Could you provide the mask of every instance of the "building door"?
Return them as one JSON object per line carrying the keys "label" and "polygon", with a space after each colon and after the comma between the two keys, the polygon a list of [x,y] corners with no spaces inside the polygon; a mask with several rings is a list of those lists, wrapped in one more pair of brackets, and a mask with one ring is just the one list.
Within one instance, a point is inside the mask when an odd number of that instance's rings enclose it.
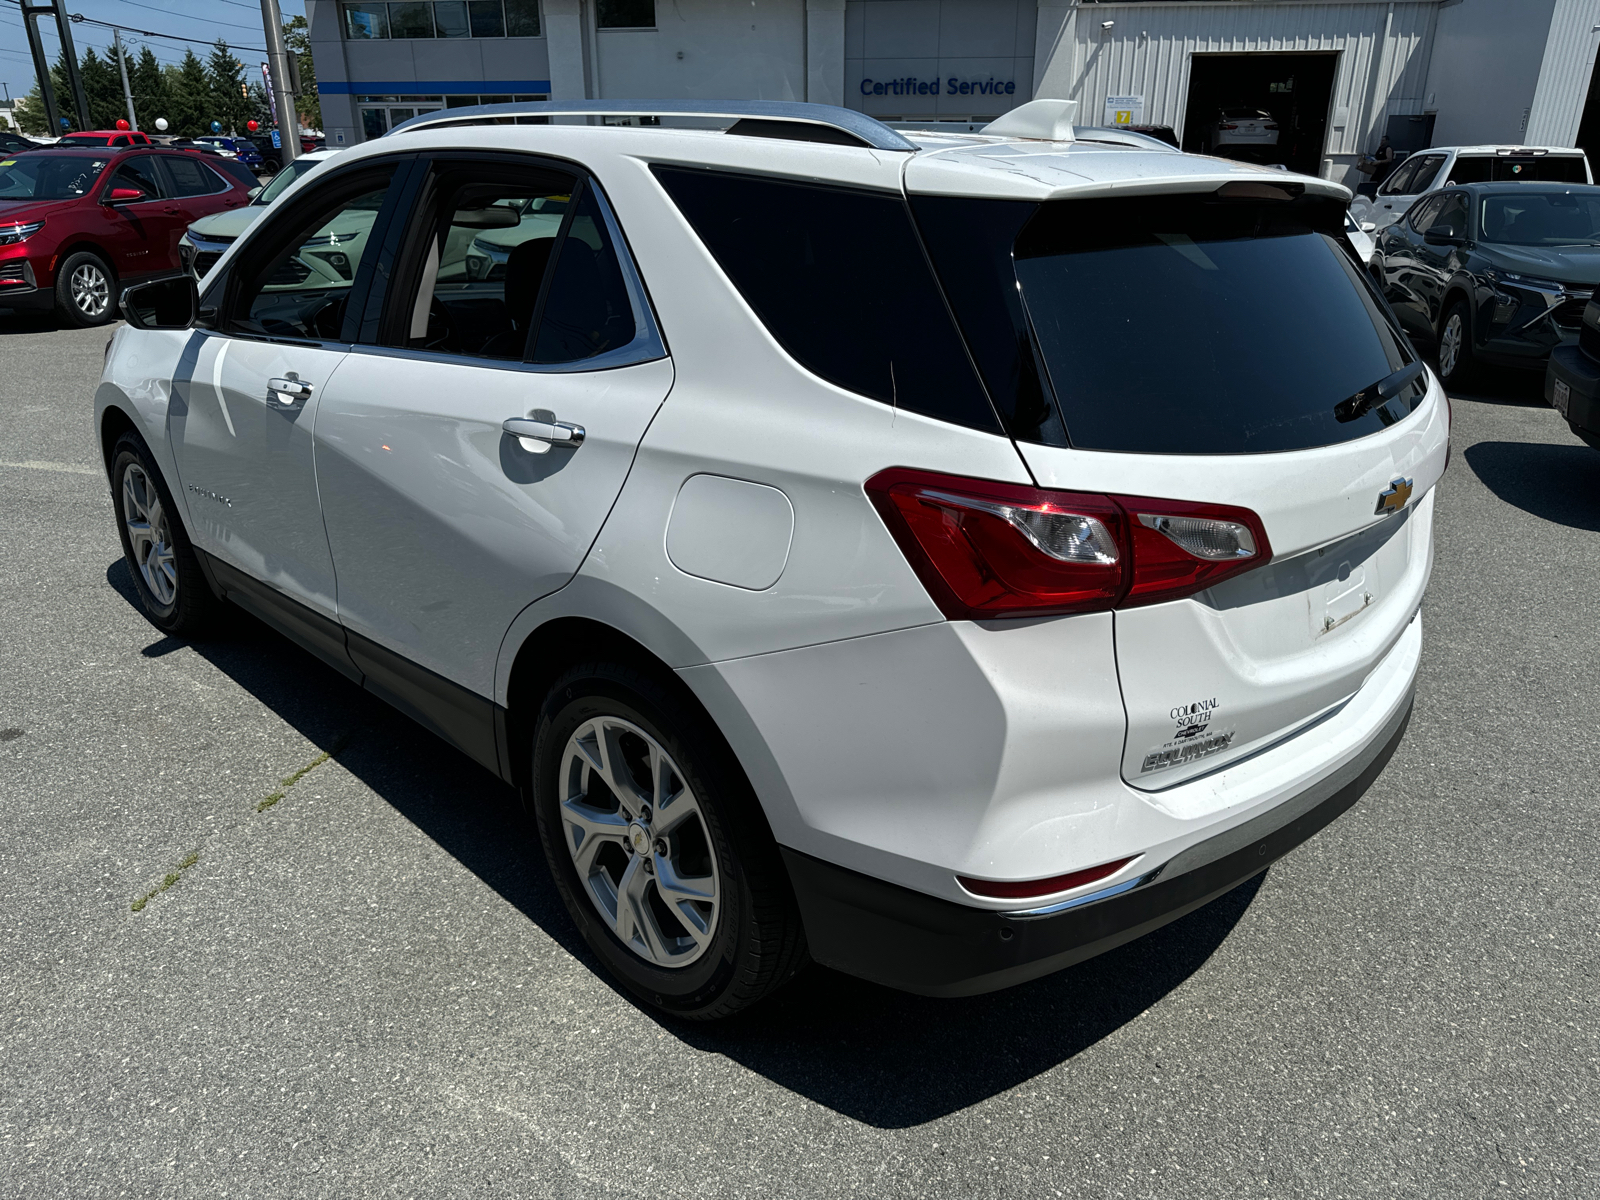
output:
{"label": "building door", "polygon": [[1329,108],[1338,55],[1330,52],[1193,54],[1182,142],[1183,150],[1266,164],[1280,164],[1294,171],[1318,175],[1326,141]]}

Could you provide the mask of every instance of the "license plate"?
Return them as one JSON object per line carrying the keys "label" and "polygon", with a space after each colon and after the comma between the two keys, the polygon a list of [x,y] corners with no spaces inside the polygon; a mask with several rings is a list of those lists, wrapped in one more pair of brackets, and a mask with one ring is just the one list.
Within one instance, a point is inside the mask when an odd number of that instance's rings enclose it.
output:
{"label": "license plate", "polygon": [[1553,397],[1552,402],[1553,406],[1564,418],[1568,417],[1570,405],[1570,387],[1565,381],[1555,380],[1553,386]]}

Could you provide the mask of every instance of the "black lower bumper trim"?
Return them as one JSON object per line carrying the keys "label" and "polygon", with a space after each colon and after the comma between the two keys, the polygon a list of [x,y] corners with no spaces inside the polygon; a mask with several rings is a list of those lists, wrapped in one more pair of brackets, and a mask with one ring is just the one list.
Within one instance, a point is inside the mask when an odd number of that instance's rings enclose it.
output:
{"label": "black lower bumper trim", "polygon": [[1179,854],[1150,883],[1109,899],[1050,916],[1022,917],[968,907],[882,881],[783,847],[783,855],[799,903],[812,957],[823,965],[902,990],[933,996],[975,995],[1019,984],[1108,951],[1189,913],[1253,877],[1354,806],[1381,771],[1404,734],[1412,708],[1410,696],[1361,756],[1331,777],[1264,814]]}

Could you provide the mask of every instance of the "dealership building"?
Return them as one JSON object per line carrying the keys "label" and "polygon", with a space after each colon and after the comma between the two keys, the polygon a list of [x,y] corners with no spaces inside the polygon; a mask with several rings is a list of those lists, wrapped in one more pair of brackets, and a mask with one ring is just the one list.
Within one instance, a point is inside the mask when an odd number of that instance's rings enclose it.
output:
{"label": "dealership building", "polygon": [[367,140],[418,113],[459,105],[531,99],[805,100],[847,106],[886,120],[986,121],[1036,96],[1076,99],[1081,122],[1169,126],[1187,149],[1204,150],[1224,108],[1259,108],[1280,127],[1277,158],[1293,168],[1355,183],[1354,163],[1387,133],[1398,148],[1481,143],[1586,146],[1600,137],[1594,81],[1600,0],[933,0],[307,0],[324,127],[331,146]]}

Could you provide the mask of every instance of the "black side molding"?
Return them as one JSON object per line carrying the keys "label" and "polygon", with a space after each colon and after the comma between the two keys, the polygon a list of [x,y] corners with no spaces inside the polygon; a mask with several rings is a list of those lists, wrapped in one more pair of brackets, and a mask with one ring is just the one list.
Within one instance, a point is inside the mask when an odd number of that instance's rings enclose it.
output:
{"label": "black side molding", "polygon": [[821,964],[885,985],[920,994],[949,997],[982,994],[1023,983],[1103,953],[1180,918],[1252,878],[1352,807],[1382,770],[1404,734],[1413,708],[1410,696],[1361,756],[1336,774],[1260,816],[1177,855],[1150,882],[1116,896],[1053,915],[1025,916],[973,908],[906,888],[780,847],[802,915],[811,956]]}
{"label": "black side molding", "polygon": [[359,635],[227,563],[196,548],[203,569],[217,594],[235,603],[311,653],[360,686],[402,712],[510,784],[515,782],[507,750],[506,713],[491,701]]}

